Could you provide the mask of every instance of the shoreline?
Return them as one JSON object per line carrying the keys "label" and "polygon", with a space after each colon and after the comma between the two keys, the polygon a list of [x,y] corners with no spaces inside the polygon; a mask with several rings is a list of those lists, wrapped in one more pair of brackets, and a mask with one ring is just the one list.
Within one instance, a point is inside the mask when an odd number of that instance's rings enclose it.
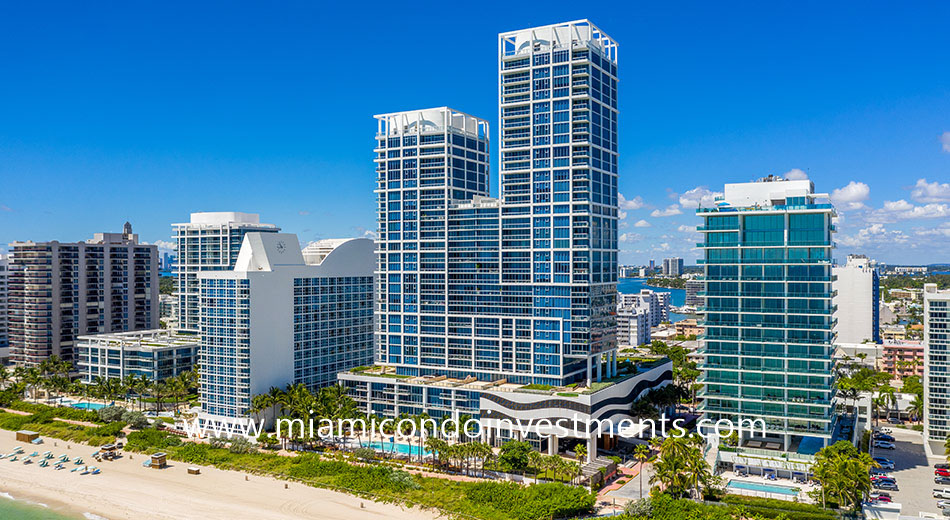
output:
{"label": "shoreline", "polygon": [[[25,465],[18,461],[0,460],[0,490],[22,504],[44,504],[52,511],[69,517],[88,518],[92,515],[110,520],[147,518],[177,520],[184,518],[258,518],[264,520],[280,520],[307,517],[347,520],[357,517],[405,520],[436,518],[438,514],[432,511],[376,502],[352,495],[256,475],[170,461],[167,468],[160,470],[143,467],[146,455],[125,452],[116,461],[99,463],[89,457],[97,448],[45,437],[42,445],[28,446],[15,440],[13,431],[0,430],[0,453],[10,453],[15,446],[23,446],[27,453],[51,451],[55,457],[65,453],[71,458],[82,457],[88,465],[97,465],[102,471],[99,475],[72,473],[73,463],[67,464],[67,469],[42,468],[36,463]],[[201,468],[201,475],[189,475],[186,469],[192,465]]]}

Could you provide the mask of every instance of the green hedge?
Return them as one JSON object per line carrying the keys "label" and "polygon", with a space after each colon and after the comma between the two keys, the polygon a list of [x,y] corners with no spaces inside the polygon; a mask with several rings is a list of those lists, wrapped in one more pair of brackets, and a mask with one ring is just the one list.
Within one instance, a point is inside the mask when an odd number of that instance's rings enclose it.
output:
{"label": "green hedge", "polygon": [[791,518],[807,520],[837,520],[837,515],[816,505],[766,498],[731,495],[725,495],[722,499],[722,503],[746,507],[750,512],[758,514],[766,518],[776,518],[783,514]]}

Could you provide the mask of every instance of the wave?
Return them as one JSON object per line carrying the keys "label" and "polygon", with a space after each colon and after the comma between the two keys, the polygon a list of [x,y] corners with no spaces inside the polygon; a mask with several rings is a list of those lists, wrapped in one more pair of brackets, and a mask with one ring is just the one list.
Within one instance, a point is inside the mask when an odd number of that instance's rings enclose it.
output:
{"label": "wave", "polygon": [[88,512],[83,512],[83,517],[89,520],[108,520],[107,518]]}
{"label": "wave", "polygon": [[0,497],[10,500],[44,508],[48,508],[50,507],[46,504],[25,499],[19,499],[15,497],[9,493],[5,492],[0,492]]}

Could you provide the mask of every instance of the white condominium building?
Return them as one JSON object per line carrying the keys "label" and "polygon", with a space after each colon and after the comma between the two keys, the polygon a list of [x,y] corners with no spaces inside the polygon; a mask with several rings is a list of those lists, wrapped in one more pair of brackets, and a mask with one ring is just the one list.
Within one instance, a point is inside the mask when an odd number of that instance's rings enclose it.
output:
{"label": "white condominium building", "polygon": [[944,454],[944,443],[950,432],[950,290],[937,291],[937,284],[925,284],[923,293],[924,299],[924,401],[925,405],[924,418],[924,437],[933,453]]}
{"label": "white condominium building", "polygon": [[190,214],[190,222],[173,224],[173,237],[177,246],[177,259],[175,263],[175,270],[177,278],[176,295],[179,299],[179,317],[178,330],[198,333],[199,313],[199,300],[198,273],[204,271],[218,271],[232,269],[236,260],[245,234],[249,232],[278,232],[280,228],[271,224],[261,224],[258,214],[235,212],[200,212]]}
{"label": "white condominium building", "polygon": [[152,330],[102,334],[91,336],[80,336],[76,349],[76,364],[83,382],[92,383],[99,377],[106,379],[122,379],[130,375],[147,377],[149,381],[158,381],[170,378],[192,369],[197,362],[198,338],[192,334],[180,334],[168,329],[156,329]]}
{"label": "white condominium building", "polygon": [[664,259],[662,263],[662,274],[665,276],[679,276],[683,274],[684,268],[684,261],[682,258],[674,257]]}
{"label": "white condominium building", "polygon": [[837,343],[853,344],[866,341],[881,343],[879,323],[879,280],[877,270],[865,255],[848,255],[846,264],[842,266],[834,266],[832,272],[835,279],[832,286],[836,294],[833,304],[837,307],[834,316]]}
{"label": "white condominium building", "polygon": [[272,387],[284,388],[288,384],[303,383],[312,390],[336,383],[336,373],[373,363],[373,272],[375,264],[374,243],[366,238],[342,241],[316,265],[307,265],[294,234],[250,232],[246,234],[233,271],[204,271],[199,274],[201,302],[200,396],[203,419],[231,420],[244,418],[254,395],[265,393]]}
{"label": "white condominium building", "polygon": [[8,293],[8,331],[12,362],[23,365],[35,365],[54,355],[73,362],[73,348],[79,335],[156,328],[159,322],[158,296],[158,254],[156,245],[139,244],[130,224],[126,222],[122,233],[97,233],[90,241],[73,243],[47,242],[15,242],[11,244],[12,255],[9,266]]}
{"label": "white condominium building", "polygon": [[659,326],[661,323],[669,321],[669,310],[671,302],[671,293],[654,291],[649,289],[643,289],[637,293],[618,293],[618,308],[625,307],[638,307],[645,310],[651,327]]}
{"label": "white condominium building", "polygon": [[641,305],[636,306],[618,306],[617,313],[618,328],[617,335],[617,341],[618,347],[622,348],[628,346],[634,347],[650,343],[651,341],[651,328],[648,307]]}

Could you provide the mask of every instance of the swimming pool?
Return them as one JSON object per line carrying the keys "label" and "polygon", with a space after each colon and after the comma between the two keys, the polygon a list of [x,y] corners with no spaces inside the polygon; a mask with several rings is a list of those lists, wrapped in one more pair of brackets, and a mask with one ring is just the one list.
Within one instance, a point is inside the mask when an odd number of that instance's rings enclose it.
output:
{"label": "swimming pool", "polygon": [[[395,451],[392,442],[383,443],[377,442],[372,442],[367,446],[380,451],[392,453],[394,451],[399,454],[417,456],[420,454],[420,447],[416,445],[411,446],[407,444],[397,443],[395,445]],[[427,450],[422,450],[423,455],[429,455],[432,453]]]}
{"label": "swimming pool", "polygon": [[70,406],[76,408],[90,410],[98,410],[107,406],[107,405],[97,403],[85,402],[79,402],[75,403],[71,403]]}
{"label": "swimming pool", "polygon": [[726,487],[730,488],[781,494],[792,496],[796,496],[800,493],[798,489],[789,487],[763,483],[744,481],[730,480]]}

